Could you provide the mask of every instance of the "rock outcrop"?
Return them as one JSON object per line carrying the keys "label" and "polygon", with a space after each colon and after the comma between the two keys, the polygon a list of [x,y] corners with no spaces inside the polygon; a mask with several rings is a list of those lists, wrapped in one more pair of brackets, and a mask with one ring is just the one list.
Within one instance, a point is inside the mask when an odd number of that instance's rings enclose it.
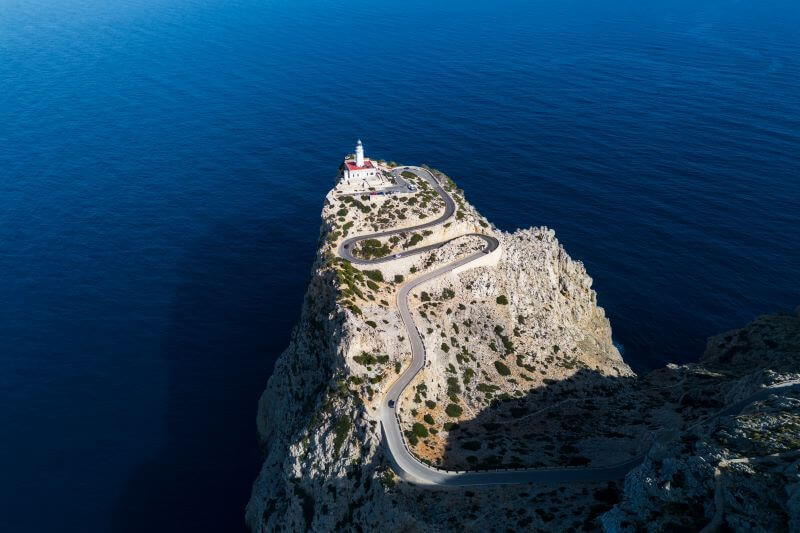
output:
{"label": "rock outcrop", "polygon": [[642,465],[626,477],[623,500],[600,519],[606,531],[640,531],[715,530],[723,527],[735,531],[800,531],[800,387],[778,389],[753,401],[746,400],[768,386],[800,380],[800,315],[762,316],[743,328],[710,338],[704,355],[699,363],[672,370],[691,372],[701,376],[702,383],[681,387],[679,406],[687,409],[709,403],[718,409],[741,404],[741,411],[702,419],[688,427],[679,427],[654,444]]}
{"label": "rock outcrop", "polygon": [[[319,248],[300,318],[260,400],[256,426],[265,458],[247,507],[246,520],[252,531],[504,531],[508,529],[635,531],[725,525],[735,529],[798,530],[798,394],[793,391],[756,402],[738,414],[712,418],[712,414],[774,382],[798,378],[798,317],[763,318],[742,330],[711,339],[704,360],[694,365],[670,366],[637,379],[613,345],[610,327],[582,264],[571,259],[549,228],[532,228],[508,234],[497,230],[482,217],[448,178],[448,189],[458,204],[458,214],[441,226],[371,243],[362,252],[381,255],[454,238],[442,248],[368,268],[358,268],[336,256],[337,245],[350,234],[419,223],[444,209],[421,181],[418,192],[402,197],[364,196],[347,200],[331,191],[323,209]],[[609,465],[647,455],[623,481],[546,486],[500,486],[445,490],[420,487],[396,478],[385,457],[377,410],[385,391],[409,363],[410,347],[394,300],[399,286],[420,274],[480,250],[480,239],[457,236],[480,230],[501,242],[500,259],[434,279],[412,292],[409,305],[426,348],[428,363],[397,404],[399,416],[413,453],[426,463],[452,469],[506,466],[579,467]]]}

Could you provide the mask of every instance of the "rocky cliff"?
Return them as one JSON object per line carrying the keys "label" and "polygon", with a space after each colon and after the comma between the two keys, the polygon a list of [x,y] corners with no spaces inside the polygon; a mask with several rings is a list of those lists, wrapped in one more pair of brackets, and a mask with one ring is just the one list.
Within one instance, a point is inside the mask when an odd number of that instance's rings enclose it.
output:
{"label": "rocky cliff", "polygon": [[800,379],[800,315],[762,316],[743,328],[710,338],[705,353],[699,363],[680,367],[669,367],[650,379],[657,384],[679,376],[678,396],[673,394],[675,409],[690,418],[690,412],[710,408],[716,414],[701,417],[696,422],[674,426],[654,443],[642,465],[626,476],[622,501],[600,519],[607,531],[731,530],[736,531],[800,531],[800,387],[764,388]]}
{"label": "rocky cliff", "polygon": [[[431,531],[583,528],[617,530],[654,529],[707,522],[750,524],[759,516],[729,489],[756,469],[765,484],[781,483],[772,493],[760,492],[781,511],[774,520],[788,525],[799,493],[782,487],[796,486],[797,464],[785,450],[796,446],[797,400],[789,394],[754,405],[749,423],[741,416],[706,420],[712,413],[773,381],[784,379],[797,367],[797,340],[769,340],[767,331],[759,331],[771,356],[749,351],[757,333],[734,333],[712,341],[702,363],[664,369],[638,380],[613,346],[610,327],[582,264],[571,259],[549,228],[532,228],[508,234],[494,229],[465,199],[462,192],[447,180],[458,205],[457,215],[441,226],[364,244],[361,254],[383,256],[411,247],[453,239],[439,249],[364,269],[336,257],[337,245],[350,234],[417,224],[445,208],[420,180],[417,192],[403,196],[328,196],[323,211],[319,249],[300,318],[259,403],[257,426],[265,459],[247,508],[246,520],[252,531]],[[584,468],[609,465],[647,454],[642,465],[617,482],[493,486],[443,490],[400,481],[389,466],[382,442],[378,411],[384,392],[409,363],[410,347],[395,303],[398,288],[410,279],[481,249],[477,238],[457,236],[476,231],[498,238],[501,252],[494,261],[431,280],[410,295],[410,307],[428,353],[426,365],[398,403],[398,415],[412,453],[425,463],[453,470],[510,467],[555,467]],[[779,453],[781,457],[752,464],[739,460],[755,452],[743,444],[777,429],[785,436],[759,444],[761,456]]]}

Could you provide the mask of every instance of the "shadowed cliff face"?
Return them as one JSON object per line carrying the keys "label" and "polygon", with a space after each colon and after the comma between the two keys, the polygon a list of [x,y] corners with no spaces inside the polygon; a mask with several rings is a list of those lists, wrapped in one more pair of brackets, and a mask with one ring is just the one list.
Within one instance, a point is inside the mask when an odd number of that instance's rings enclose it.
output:
{"label": "shadowed cliff face", "polygon": [[[703,420],[656,442],[641,467],[627,475],[623,500],[600,520],[609,531],[697,530],[709,524],[715,529],[738,531],[793,531],[800,527],[800,477],[800,390],[794,388],[776,389],[757,401],[746,402],[740,412]],[[705,374],[705,387],[685,385],[680,404],[686,409],[696,409],[699,404],[713,402],[718,410],[735,404],[766,386],[800,379],[800,314],[764,315],[742,328],[710,338],[701,362],[688,367]]]}
{"label": "shadowed cliff face", "polygon": [[[569,378],[532,389],[525,397],[493,401],[488,408],[450,432],[444,464],[472,455],[479,458],[469,465],[492,468],[531,464],[532,459],[542,466],[579,466],[609,463],[606,451],[615,447],[620,455],[629,456],[647,441],[636,436],[654,434],[656,442],[641,466],[630,473],[624,483],[590,483],[560,486],[476,487],[444,491],[420,487],[393,479],[379,443],[371,436],[369,411],[358,405],[331,404],[330,425],[324,423],[318,428],[334,437],[337,420],[349,415],[355,424],[338,459],[328,451],[311,453],[331,465],[328,469],[312,468],[307,458],[293,463],[297,473],[276,486],[263,510],[262,524],[268,531],[283,523],[290,529],[342,530],[377,527],[376,519],[400,529],[419,528],[434,522],[442,532],[487,527],[500,523],[519,528],[609,530],[700,529],[715,516],[715,465],[745,457],[759,465],[754,472],[724,466],[726,523],[735,530],[745,530],[757,523],[770,524],[769,530],[781,530],[796,512],[796,505],[785,499],[793,480],[787,474],[800,459],[790,453],[775,460],[759,458],[792,449],[793,420],[800,415],[800,394],[795,392],[746,408],[740,415],[709,419],[728,404],[753,393],[764,383],[800,368],[800,350],[796,350],[800,321],[796,316],[762,317],[748,327],[712,338],[702,363],[662,368],[641,378],[605,376],[589,370],[580,370]],[[738,500],[733,494],[746,489],[752,502]],[[737,361],[718,361],[735,347]],[[282,478],[286,466],[277,465],[273,482]],[[463,449],[464,443],[478,443],[478,449]],[[763,425],[770,429],[760,438],[757,429]],[[607,440],[598,439],[598,433],[608,431]],[[743,338],[751,339],[750,347],[743,345]],[[335,443],[333,437],[319,442]]]}
{"label": "shadowed cliff face", "polygon": [[[596,466],[625,460],[639,452],[639,444],[646,428],[643,418],[625,426],[617,415],[613,424],[604,423],[604,414],[611,416],[615,403],[625,403],[634,392],[637,380],[633,377],[607,376],[591,370],[581,370],[562,381],[555,381],[529,390],[523,397],[493,399],[489,407],[470,419],[461,422],[448,433],[447,443],[440,467],[452,470],[531,467]],[[593,449],[592,443],[602,439],[604,447],[599,450]],[[610,456],[604,452],[613,447],[619,448],[619,453]]]}
{"label": "shadowed cliff face", "polygon": [[280,263],[285,254],[297,252],[278,249],[267,242],[265,235],[278,233],[283,224],[277,220],[243,220],[217,227],[189,250],[180,270],[182,280],[175,293],[171,324],[163,342],[162,355],[168,369],[169,403],[165,420],[166,443],[161,452],[137,469],[120,496],[114,515],[114,532],[144,532],[157,523],[159,530],[186,531],[231,531],[243,526],[242,516],[254,470],[258,465],[258,448],[253,433],[254,426],[253,407],[276,356],[284,346],[299,306],[303,286],[281,274]]}

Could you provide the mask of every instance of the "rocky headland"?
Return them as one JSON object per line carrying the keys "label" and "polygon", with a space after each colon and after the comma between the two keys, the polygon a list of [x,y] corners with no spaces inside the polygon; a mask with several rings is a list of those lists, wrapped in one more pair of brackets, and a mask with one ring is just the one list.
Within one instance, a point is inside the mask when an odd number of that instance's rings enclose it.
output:
{"label": "rocky headland", "polygon": [[[256,426],[265,458],[247,507],[246,519],[251,531],[497,531],[540,530],[673,531],[677,530],[800,531],[800,389],[791,385],[800,378],[800,318],[796,315],[763,316],[741,329],[709,339],[705,355],[695,364],[668,366],[637,378],[613,345],[610,324],[598,302],[583,264],[570,258],[552,230],[541,227],[502,233],[480,215],[448,177],[431,170],[432,184],[418,171],[380,164],[381,173],[414,184],[407,192],[342,194],[334,187],[325,200],[318,251],[300,318],[260,400]],[[452,472],[555,469],[548,483],[481,484],[445,487],[396,472],[384,442],[381,415],[387,391],[411,364],[411,346],[397,303],[399,288],[427,273],[481,251],[483,241],[476,234],[496,239],[498,246],[491,254],[423,283],[408,294],[408,306],[425,348],[425,362],[393,407],[410,454],[429,468]],[[342,258],[340,247],[346,238],[400,228],[409,230],[359,242],[351,253],[375,264],[356,264]],[[419,231],[412,228],[443,215],[447,204],[433,186],[438,183],[454,202],[454,212],[439,224]],[[630,464],[620,476],[590,475]],[[406,253],[432,246],[421,254]],[[577,482],[569,476],[584,473]]]}

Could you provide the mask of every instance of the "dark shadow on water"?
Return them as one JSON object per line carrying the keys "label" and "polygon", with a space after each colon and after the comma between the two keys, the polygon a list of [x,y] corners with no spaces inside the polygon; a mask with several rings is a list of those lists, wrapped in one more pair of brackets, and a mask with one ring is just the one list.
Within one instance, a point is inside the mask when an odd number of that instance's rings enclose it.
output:
{"label": "dark shadow on water", "polygon": [[[299,313],[314,251],[313,240],[287,250],[273,237],[287,232],[283,219],[238,220],[215,228],[191,246],[180,268],[180,281],[176,289],[171,321],[167,328],[161,353],[168,369],[168,400],[165,409],[166,437],[162,451],[135,471],[122,493],[113,515],[113,532],[168,531],[244,531],[244,509],[259,466],[255,424],[257,401],[276,359],[288,342],[290,330]],[[300,238],[306,241],[313,231]]]}

